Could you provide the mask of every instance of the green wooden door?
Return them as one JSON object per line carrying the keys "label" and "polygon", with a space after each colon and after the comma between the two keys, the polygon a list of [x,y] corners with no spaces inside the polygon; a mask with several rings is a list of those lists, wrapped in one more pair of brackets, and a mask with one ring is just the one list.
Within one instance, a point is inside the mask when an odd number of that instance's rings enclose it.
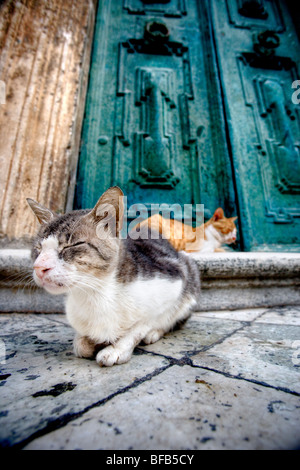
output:
{"label": "green wooden door", "polygon": [[160,1],[138,0],[99,0],[81,149],[75,207],[80,208],[92,207],[101,193],[111,185],[119,185],[128,197],[128,207],[141,202],[149,209],[151,204],[204,204],[206,220],[221,205],[227,215],[239,215],[240,248],[247,250],[297,250],[299,246],[300,197],[299,144],[299,106],[292,101],[292,84],[297,78],[297,61],[299,57],[299,45],[292,21],[284,1],[270,0],[164,0]]}

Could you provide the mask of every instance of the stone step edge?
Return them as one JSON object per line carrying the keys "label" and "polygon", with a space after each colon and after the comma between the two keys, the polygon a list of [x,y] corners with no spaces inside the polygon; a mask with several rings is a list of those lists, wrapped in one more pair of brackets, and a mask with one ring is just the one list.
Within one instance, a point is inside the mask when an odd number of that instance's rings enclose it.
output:
{"label": "stone step edge", "polygon": [[[202,255],[197,261],[201,278],[202,287],[196,310],[214,310],[265,307],[285,305],[300,305],[300,253],[246,252],[227,252]],[[40,289],[28,284],[27,280],[32,268],[32,264],[29,249],[0,249],[0,312],[37,312],[51,313],[64,311],[64,301],[63,296],[53,296]]]}

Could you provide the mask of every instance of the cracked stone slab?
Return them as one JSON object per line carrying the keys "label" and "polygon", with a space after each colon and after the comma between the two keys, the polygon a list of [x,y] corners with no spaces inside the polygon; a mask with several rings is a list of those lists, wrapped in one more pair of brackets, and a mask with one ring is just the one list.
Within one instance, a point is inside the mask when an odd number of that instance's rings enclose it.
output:
{"label": "cracked stone slab", "polygon": [[286,393],[234,378],[229,378],[221,374],[195,367],[174,365],[146,382],[142,383],[139,387],[129,389],[125,394],[119,395],[103,405],[89,411],[67,425],[29,443],[26,449],[108,449],[112,450],[135,449],[163,450],[229,449],[283,449],[296,447],[299,443],[299,414],[300,398]]}
{"label": "cracked stone slab", "polygon": [[267,308],[251,308],[247,309],[227,310],[221,310],[205,312],[201,312],[201,316],[204,318],[215,318],[223,320],[233,320],[241,322],[251,322],[266,312]]}
{"label": "cracked stone slab", "polygon": [[300,445],[299,423],[300,419],[300,401],[297,385],[299,381],[299,366],[292,369],[287,355],[292,352],[294,363],[300,362],[299,351],[291,346],[299,335],[299,307],[287,307],[267,310],[255,309],[194,314],[182,329],[171,333],[155,344],[139,348],[129,363],[111,368],[99,368],[94,361],[74,358],[72,351],[73,330],[68,325],[64,315],[46,314],[15,314],[0,315],[1,340],[5,347],[6,361],[1,360],[0,387],[0,445],[34,448],[92,448],[115,449],[129,448],[166,449],[231,448],[293,448]]}
{"label": "cracked stone slab", "polygon": [[283,307],[271,308],[265,311],[264,315],[257,319],[257,322],[274,324],[278,324],[291,325],[300,326],[300,307],[294,306],[286,306],[288,307]]}
{"label": "cracked stone slab", "polygon": [[268,310],[251,324],[236,332],[219,344],[214,345],[210,350],[200,352],[192,358],[193,364],[213,369],[236,376],[266,384],[293,392],[300,393],[300,308],[292,307],[273,309]]}
{"label": "cracked stone slab", "polygon": [[195,354],[195,352],[208,347],[220,341],[237,330],[244,324],[235,317],[234,319],[226,319],[225,322],[221,315],[219,318],[210,317],[205,313],[199,313],[191,316],[181,329],[173,331],[167,334],[158,342],[147,346],[143,346],[143,350],[165,355],[178,359],[185,355]]}
{"label": "cracked stone slab", "polygon": [[67,416],[78,413],[113,394],[118,393],[128,386],[132,386],[140,380],[170,363],[162,357],[146,355],[142,361],[138,353],[133,356],[132,361],[122,367],[110,368],[100,368],[95,361],[75,358],[72,351],[72,343],[74,332],[67,324],[64,316],[60,315],[55,316],[20,314],[12,315],[0,315],[1,338],[5,346],[6,360],[1,364],[0,385],[0,439],[2,447],[11,446],[22,441],[32,434],[37,432]]}

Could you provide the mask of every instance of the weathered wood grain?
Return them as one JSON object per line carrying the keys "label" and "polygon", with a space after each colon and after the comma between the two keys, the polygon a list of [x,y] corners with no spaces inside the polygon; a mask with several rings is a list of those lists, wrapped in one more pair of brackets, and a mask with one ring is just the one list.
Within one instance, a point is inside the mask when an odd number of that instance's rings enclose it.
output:
{"label": "weathered wood grain", "polygon": [[36,224],[26,201],[26,197],[32,197],[56,211],[64,211],[67,205],[71,206],[74,189],[77,157],[78,153],[92,38],[95,5],[93,0],[61,0],[45,1],[27,0],[17,1],[13,0],[2,3],[0,14],[0,80],[5,83],[6,95],[5,104],[0,105],[0,238],[7,240],[19,239],[31,237],[35,233]]}

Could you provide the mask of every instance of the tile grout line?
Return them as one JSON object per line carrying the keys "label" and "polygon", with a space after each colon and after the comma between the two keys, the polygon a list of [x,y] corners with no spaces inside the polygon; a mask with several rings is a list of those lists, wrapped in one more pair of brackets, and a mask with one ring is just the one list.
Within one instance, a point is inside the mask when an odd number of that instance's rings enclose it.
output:
{"label": "tile grout line", "polygon": [[[184,356],[178,359],[162,354],[157,353],[140,348],[135,348],[139,353],[159,356],[169,361],[167,365],[157,369],[141,378],[137,379],[129,385],[90,405],[80,411],[63,415],[53,420],[49,420],[43,428],[33,433],[26,438],[12,445],[11,448],[17,449],[21,449],[31,442],[38,438],[48,434],[65,426],[70,422],[79,418],[92,409],[102,406],[115,397],[124,393],[150,380],[175,365],[181,366],[188,365],[194,368],[206,370],[219,374],[232,379],[243,380],[258,385],[291,394],[300,397],[300,393],[290,390],[286,388],[273,386],[264,382],[260,382],[256,380],[232,375],[232,374],[207,367],[193,364],[191,357],[202,352],[204,352],[223,342],[232,336],[237,332],[252,324],[268,312],[268,308],[250,321],[239,321],[242,325],[225,336],[211,344],[203,347],[195,351],[187,351]],[[60,323],[57,319],[48,318],[51,322]]]}
{"label": "tile grout line", "polygon": [[211,349],[217,345],[221,344],[227,339],[233,336],[237,332],[242,331],[246,327],[248,327],[253,324],[259,319],[263,316],[268,313],[269,309],[267,309],[256,316],[253,320],[249,321],[239,321],[243,325],[211,344],[203,347],[197,350],[190,351],[186,351],[185,355],[178,359],[173,358],[169,356],[138,348],[142,352],[166,358],[173,365],[188,365],[194,368],[204,369],[232,379],[241,380],[259,385],[264,387],[269,388],[296,396],[300,397],[300,393],[289,389],[285,387],[278,387],[274,386],[262,381],[234,375],[227,372],[207,367],[194,364],[191,358],[195,355],[200,353],[205,352]]}
{"label": "tile grout line", "polygon": [[[179,359],[173,358],[172,357],[150,351],[143,351],[144,353],[153,355],[161,357],[166,359],[170,361],[170,365],[175,365],[182,366],[187,365],[194,368],[202,369],[213,372],[228,378],[239,380],[243,380],[258,385],[278,391],[284,392],[292,395],[300,397],[300,393],[289,389],[285,387],[277,387],[266,382],[256,380],[245,377],[238,375],[234,375],[227,372],[205,366],[198,365],[193,363],[192,359],[190,359],[191,356],[200,352],[207,351],[211,347],[204,348],[201,350],[195,351],[189,356],[183,356]],[[215,342],[214,345],[221,343],[219,342]]]}
{"label": "tile grout line", "polygon": [[265,382],[240,376],[238,375],[233,375],[228,372],[222,371],[205,366],[201,366],[193,364],[192,367],[200,369],[202,369],[213,372],[231,379],[240,380],[255,384],[263,387],[270,388],[274,390],[279,391],[290,394],[294,396],[300,397],[300,392],[297,392],[289,389],[285,387],[283,387],[271,385]]}
{"label": "tile grout line", "polygon": [[[203,366],[199,366],[192,363],[192,367],[199,368],[217,373],[226,377],[238,380],[242,380],[258,385],[278,391],[280,391],[296,396],[300,397],[300,393],[289,389],[285,387],[278,387],[274,386],[262,381],[261,382],[257,380],[239,376],[240,375],[234,375],[227,372],[221,371],[211,368]],[[238,331],[241,331],[244,327],[252,325],[259,319],[269,312],[269,308],[265,310],[252,320],[247,322],[243,322],[243,326],[237,329],[233,332],[225,337],[220,341],[218,341],[208,347],[204,347],[202,350],[195,352],[190,356],[192,356],[200,352],[205,352],[215,346],[213,345],[221,344],[224,340],[233,335]]]}
{"label": "tile grout line", "polygon": [[53,420],[49,420],[45,426],[18,442],[9,447],[12,449],[22,449],[31,442],[38,438],[64,427],[69,423],[83,416],[92,409],[97,408],[105,404],[112,399],[119,395],[123,394],[132,389],[133,389],[159,375],[174,365],[172,362],[167,365],[154,370],[154,371],[141,378],[135,380],[130,384],[100,400],[92,404],[87,406],[82,410],[72,413],[68,413],[57,418]]}
{"label": "tile grout line", "polygon": [[254,319],[250,320],[235,320],[233,321],[238,321],[241,325],[241,326],[232,331],[210,345],[204,346],[198,350],[194,351],[187,351],[187,354],[191,357],[202,352],[205,352],[209,350],[217,345],[221,344],[226,340],[231,337],[236,333],[243,330],[246,327],[248,327],[252,325],[259,319],[269,311],[266,309],[255,317]]}
{"label": "tile grout line", "polygon": [[179,359],[174,358],[170,356],[150,351],[137,347],[136,349],[145,353],[160,356],[165,358],[176,364],[178,361],[178,365],[184,364],[184,360],[191,361],[189,365],[193,365],[190,357],[191,357],[202,352],[205,352],[210,349],[220,344],[224,341],[232,336],[237,332],[242,330],[247,326],[251,325],[252,321],[239,321],[242,325],[231,332],[225,335],[218,340],[208,345],[204,346],[199,349],[195,350],[186,351],[184,355]]}

